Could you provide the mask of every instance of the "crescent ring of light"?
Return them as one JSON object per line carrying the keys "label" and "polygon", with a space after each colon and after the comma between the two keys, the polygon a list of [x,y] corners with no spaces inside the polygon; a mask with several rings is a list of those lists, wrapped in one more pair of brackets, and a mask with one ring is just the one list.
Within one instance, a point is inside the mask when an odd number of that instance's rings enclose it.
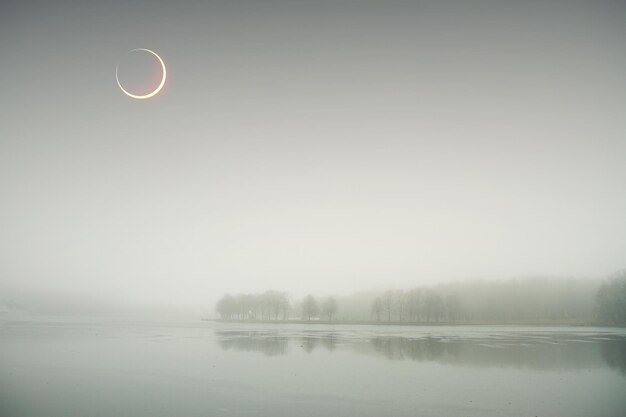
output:
{"label": "crescent ring of light", "polygon": [[144,51],[148,52],[152,54],[157,58],[161,65],[162,69],[162,78],[160,83],[156,89],[150,93],[145,95],[136,95],[131,93],[125,89],[121,84],[119,80],[118,76],[119,62],[116,68],[116,80],[118,85],[123,92],[130,97],[137,99],[147,99],[152,97],[158,93],[163,87],[165,83],[166,79],[166,67],[163,61],[160,56],[153,51],[148,49],[142,48],[138,48],[127,52],[127,54],[136,51]]}

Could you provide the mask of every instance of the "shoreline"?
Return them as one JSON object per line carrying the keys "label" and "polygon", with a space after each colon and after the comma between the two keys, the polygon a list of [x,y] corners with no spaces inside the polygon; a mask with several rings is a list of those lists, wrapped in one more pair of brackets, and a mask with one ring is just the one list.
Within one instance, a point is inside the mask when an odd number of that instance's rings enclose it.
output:
{"label": "shoreline", "polygon": [[617,327],[615,326],[608,326],[584,320],[558,321],[529,321],[525,322],[521,321],[501,322],[503,321],[491,322],[429,322],[385,321],[359,321],[333,320],[334,321],[323,320],[232,320],[201,318],[201,321],[221,323],[254,324],[298,324],[321,325],[352,325],[375,326],[396,326],[419,327],[435,327],[439,326],[443,327],[498,326],[525,326],[548,327],[562,326],[563,327]]}

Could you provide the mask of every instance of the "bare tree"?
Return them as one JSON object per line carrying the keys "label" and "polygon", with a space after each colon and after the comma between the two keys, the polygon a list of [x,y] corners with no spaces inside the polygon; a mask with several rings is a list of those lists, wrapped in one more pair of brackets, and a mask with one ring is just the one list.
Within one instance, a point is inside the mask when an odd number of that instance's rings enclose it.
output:
{"label": "bare tree", "polygon": [[381,319],[381,314],[383,309],[382,304],[382,299],[378,296],[373,302],[371,308],[371,312],[376,315],[378,321],[382,320]]}
{"label": "bare tree", "polygon": [[419,321],[419,315],[420,299],[421,293],[420,289],[414,288],[407,292],[406,298],[407,306],[409,321]]}
{"label": "bare tree", "polygon": [[435,290],[430,290],[427,294],[425,300],[425,312],[427,323],[432,319],[438,322],[445,312],[445,306],[443,300],[443,298],[439,292]]}
{"label": "bare tree", "polygon": [[302,302],[302,318],[306,317],[310,321],[312,317],[316,317],[319,313],[319,308],[318,304],[316,300],[313,296],[309,294],[304,299]]}
{"label": "bare tree", "polygon": [[220,299],[216,305],[216,309],[219,314],[221,319],[226,320],[230,320],[235,318],[238,311],[237,303],[235,298],[231,294],[226,294]]}
{"label": "bare tree", "polygon": [[448,294],[445,298],[445,309],[447,313],[447,320],[452,323],[457,322],[461,317],[462,308],[460,299],[457,294]]}
{"label": "bare tree", "polygon": [[398,291],[394,291],[395,305],[398,316],[398,321],[403,321],[405,310],[406,301],[405,294],[403,290],[396,290]]}
{"label": "bare tree", "polygon": [[338,305],[336,299],[333,297],[328,297],[324,302],[322,306],[322,315],[328,318],[329,321],[332,321],[333,316],[335,315],[338,309]]}
{"label": "bare tree", "polygon": [[626,326],[626,270],[616,274],[609,280],[603,283],[597,293],[596,300],[597,300],[596,309],[596,313],[598,318],[602,323],[611,325]]}
{"label": "bare tree", "polygon": [[268,290],[263,295],[264,303],[268,312],[268,319],[278,320],[280,316],[285,319],[289,305],[288,298],[286,293],[272,290]]}
{"label": "bare tree", "polygon": [[384,293],[381,300],[382,300],[382,307],[383,311],[387,314],[388,322],[390,322],[394,306],[394,292],[390,290]]}

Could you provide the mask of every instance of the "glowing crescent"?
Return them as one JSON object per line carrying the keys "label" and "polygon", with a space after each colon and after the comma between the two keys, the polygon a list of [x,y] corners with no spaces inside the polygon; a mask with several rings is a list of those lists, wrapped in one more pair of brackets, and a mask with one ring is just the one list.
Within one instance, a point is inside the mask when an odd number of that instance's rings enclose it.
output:
{"label": "glowing crescent", "polygon": [[145,95],[136,95],[131,93],[125,89],[121,84],[119,80],[118,76],[119,62],[116,68],[116,80],[119,87],[125,94],[132,98],[137,99],[147,99],[152,97],[158,93],[163,87],[165,83],[166,79],[166,67],[163,61],[160,56],[153,51],[148,49],[142,48],[138,48],[127,52],[127,54],[136,51],[144,51],[148,52],[152,54],[157,58],[161,65],[162,69],[162,78],[160,83],[156,89],[150,93]]}

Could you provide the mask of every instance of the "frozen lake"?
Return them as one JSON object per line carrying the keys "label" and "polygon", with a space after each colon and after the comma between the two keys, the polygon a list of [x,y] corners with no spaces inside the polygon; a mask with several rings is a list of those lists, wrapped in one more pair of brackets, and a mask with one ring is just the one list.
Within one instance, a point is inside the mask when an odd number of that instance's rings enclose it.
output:
{"label": "frozen lake", "polygon": [[82,417],[237,416],[506,416],[626,416],[626,329],[565,327],[455,326],[434,327],[274,324],[238,324],[203,322],[140,323],[114,320],[79,321],[44,319],[34,321],[8,322],[0,326],[0,417]]}

